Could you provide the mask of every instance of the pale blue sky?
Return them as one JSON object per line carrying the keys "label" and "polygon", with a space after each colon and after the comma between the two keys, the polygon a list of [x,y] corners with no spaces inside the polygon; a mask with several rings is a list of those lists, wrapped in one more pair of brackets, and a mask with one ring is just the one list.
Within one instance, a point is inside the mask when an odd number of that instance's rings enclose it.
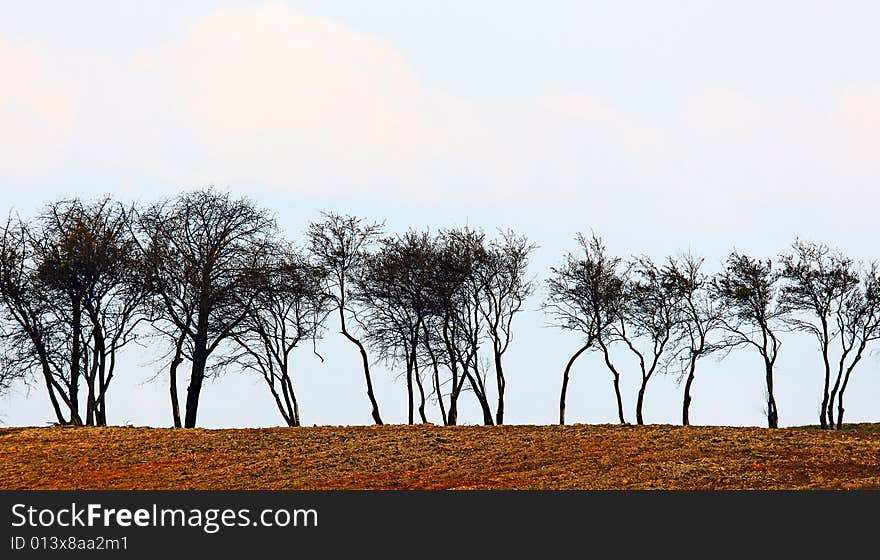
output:
{"label": "pale blue sky", "polygon": [[[281,224],[295,239],[322,208],[386,219],[392,230],[465,224],[516,228],[540,245],[531,270],[540,280],[573,244],[575,232],[595,229],[618,254],[645,253],[656,257],[689,248],[706,256],[713,270],[732,246],[763,256],[778,254],[796,235],[832,244],[860,259],[880,257],[876,244],[877,180],[880,176],[880,39],[875,32],[880,10],[873,2],[340,2],[152,2],[0,2],[0,209],[32,213],[41,203],[60,196],[106,194],[143,201],[212,183],[252,197],[276,211]],[[555,418],[561,369],[578,340],[545,327],[536,297],[517,321],[517,338],[508,358],[508,421],[546,424]],[[354,349],[331,336],[322,347],[328,362],[320,365],[304,350],[296,378],[305,424],[365,423],[370,419]],[[694,387],[693,422],[762,425],[763,389],[758,357],[742,350],[723,363],[704,362]],[[777,401],[782,425],[814,423],[821,381],[819,363],[808,337],[789,334],[780,358]],[[205,426],[275,425],[278,415],[259,380],[233,374],[206,387],[199,420]],[[132,352],[112,391],[108,412],[115,423],[168,424],[165,384],[144,382],[155,372],[149,353]],[[607,422],[616,419],[609,375],[597,356],[587,356],[574,370],[568,408],[572,421]],[[880,360],[872,354],[857,372],[848,392],[847,419],[852,421],[879,418]],[[671,379],[657,378],[649,387],[645,416],[651,422],[678,422],[681,392]],[[0,403],[7,424],[39,424],[52,418],[38,386],[26,400],[21,391]],[[405,387],[380,367],[378,393],[385,417],[393,421],[405,420]],[[630,363],[624,372],[628,418],[633,420],[637,372]]]}

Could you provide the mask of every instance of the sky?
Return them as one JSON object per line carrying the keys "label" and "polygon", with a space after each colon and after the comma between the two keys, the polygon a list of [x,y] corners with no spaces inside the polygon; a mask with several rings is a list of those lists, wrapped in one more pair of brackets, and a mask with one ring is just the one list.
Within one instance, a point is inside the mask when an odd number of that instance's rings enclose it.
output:
{"label": "sky", "polygon": [[[575,233],[596,231],[616,255],[644,254],[659,259],[688,249],[705,257],[712,272],[732,248],[774,258],[796,238],[827,243],[860,260],[880,258],[876,234],[880,164],[880,38],[875,31],[880,9],[874,2],[689,2],[341,1],[15,1],[0,0],[0,211],[31,215],[57,197],[110,195],[144,203],[210,184],[249,197],[273,211],[289,238],[300,241],[307,223],[326,209],[385,221],[390,232],[464,225],[515,229],[539,244],[530,269],[539,285],[575,244]],[[506,358],[508,423],[551,423],[556,419],[562,368],[580,340],[550,327],[540,310],[541,288],[515,322],[515,339]],[[295,374],[304,424],[357,424],[370,422],[357,351],[331,331],[321,346],[323,364],[305,348],[298,357]],[[693,424],[763,425],[765,407],[759,355],[742,349],[721,363],[703,361],[693,391]],[[111,424],[169,425],[168,385],[154,348],[131,348],[110,390],[107,409]],[[779,359],[776,397],[781,425],[815,424],[821,388],[821,362],[811,338],[797,333],[786,335]],[[276,426],[281,420],[267,391],[255,377],[233,372],[206,385],[200,406],[201,426]],[[610,375],[598,355],[586,355],[574,367],[566,411],[572,422],[614,422],[616,415]],[[880,409],[880,357],[873,353],[856,372],[847,393],[847,420],[877,420]],[[43,390],[38,384],[0,399],[0,420],[8,425],[39,425],[54,420]],[[651,380],[644,414],[648,422],[676,423],[680,416],[681,389],[671,375]],[[396,371],[376,366],[377,396],[387,421],[406,421],[405,387]],[[636,365],[620,354],[627,419],[633,421],[638,378]],[[465,398],[466,421],[479,421],[474,400]]]}

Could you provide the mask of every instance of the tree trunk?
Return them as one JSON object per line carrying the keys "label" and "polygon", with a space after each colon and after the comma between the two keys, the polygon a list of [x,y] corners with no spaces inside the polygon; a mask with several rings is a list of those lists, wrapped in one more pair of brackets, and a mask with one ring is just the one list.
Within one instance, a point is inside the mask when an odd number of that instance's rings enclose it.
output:
{"label": "tree trunk", "polygon": [[502,357],[501,352],[497,349],[494,350],[494,356],[498,394],[498,399],[496,413],[496,424],[501,426],[504,422],[504,398],[506,383],[502,365]]}
{"label": "tree trunk", "polygon": [[[838,395],[838,413],[836,423],[836,430],[842,430],[843,425],[844,407],[843,408],[844,393],[852,372],[860,361],[867,342],[863,339],[854,359],[847,369],[841,386]],[[832,416],[830,423],[835,426],[834,420]]]}
{"label": "tree trunk", "polygon": [[104,399],[104,392],[105,388],[104,384],[105,378],[104,372],[105,364],[104,350],[102,350],[98,358],[97,385],[97,397],[94,402],[95,412],[95,420],[97,426],[106,426],[106,420],[103,414],[102,407]]}
{"label": "tree trunk", "polygon": [[200,352],[196,351],[193,356],[193,360],[190,381],[187,391],[187,395],[185,407],[185,418],[184,427],[189,428],[196,428],[197,416],[200,394],[204,378],[207,358],[204,351]]}
{"label": "tree trunk", "polygon": [[828,427],[831,429],[835,429],[836,424],[834,419],[835,415],[834,407],[842,377],[842,372],[839,372],[838,374],[836,383],[830,392],[826,411],[828,419]]}
{"label": "tree trunk", "polygon": [[626,424],[623,408],[622,398],[619,383],[619,374],[615,372],[614,377],[613,383],[615,391],[617,401],[618,411],[619,420],[620,424]]}
{"label": "tree trunk", "polygon": [[[85,424],[92,427],[96,422],[96,404],[95,383],[97,375],[98,361],[97,347],[92,353],[92,360],[91,364],[85,363],[88,372],[86,376],[87,397],[86,408],[86,419]],[[88,353],[84,352],[84,359],[88,359]]]}
{"label": "tree trunk", "polygon": [[452,426],[457,425],[458,397],[459,398],[464,379],[463,375],[457,381],[455,375],[453,375],[453,390],[451,391],[449,409],[447,416],[447,425]]}
{"label": "tree trunk", "polygon": [[73,303],[72,318],[72,327],[70,377],[70,388],[69,395],[71,418],[71,423],[75,425],[82,425],[82,421],[79,415],[78,399],[81,358],[82,305],[78,299],[74,299]]}
{"label": "tree trunk", "polygon": [[406,380],[408,400],[408,424],[414,424],[414,402],[413,379],[412,380],[413,372],[413,367],[409,359],[407,359],[407,365]]}
{"label": "tree trunk", "polygon": [[62,411],[60,405],[56,396],[54,387],[52,383],[52,373],[46,364],[43,364],[42,370],[43,368],[44,379],[53,409],[56,415],[58,423],[63,425],[67,423]]}
{"label": "tree trunk", "polygon": [[104,338],[99,328],[98,320],[91,316],[93,332],[92,337],[94,345],[94,349],[92,353],[92,362],[87,380],[88,385],[87,408],[87,417],[86,424],[99,426],[106,425],[106,421],[102,423],[101,406],[101,402],[103,399],[105,356],[106,350],[104,344]]}
{"label": "tree trunk", "polygon": [[494,425],[494,420],[485,393],[481,401],[481,405],[483,409],[483,419],[484,425],[489,426]]}
{"label": "tree trunk", "polygon": [[207,317],[205,313],[198,321],[198,327],[193,345],[192,366],[190,380],[187,392],[184,427],[188,428],[192,428],[196,427],[197,416],[200,394],[204,378],[208,356],[207,345]]}
{"label": "tree trunk", "polygon": [[490,406],[489,405],[485,395],[481,398],[478,396],[483,413],[483,421],[484,425],[489,426],[494,425],[494,421]]}
{"label": "tree trunk", "polygon": [[577,358],[591,346],[593,340],[589,340],[571,356],[564,370],[561,390],[560,394],[559,415],[559,424],[564,426],[565,422],[566,400],[567,389],[569,381],[571,368]]}
{"label": "tree trunk", "polygon": [[643,376],[641,385],[638,393],[636,410],[637,422],[638,425],[644,425],[643,414],[643,408],[644,396],[649,377]]}
{"label": "tree trunk", "polygon": [[170,378],[170,392],[171,404],[174,428],[182,428],[180,413],[177,384],[177,374],[178,366],[183,362],[182,349],[186,334],[182,333],[176,342],[175,353],[171,363],[169,372]]}
{"label": "tree trunk", "polygon": [[695,377],[696,356],[692,356],[690,361],[688,377],[687,377],[684,389],[684,393],[682,411],[682,426],[690,426],[689,417],[689,408],[692,400],[691,395],[691,387]]}
{"label": "tree trunk", "polygon": [[[283,406],[277,395],[275,398],[281,412],[289,427],[299,427],[301,424],[300,420],[298,403],[289,373],[288,365],[280,365],[281,371],[281,377],[280,382],[284,399]],[[276,394],[274,387],[270,382],[270,390]]]}
{"label": "tree trunk", "polygon": [[773,389],[773,365],[768,360],[765,364],[766,383],[767,395],[767,419],[769,428],[778,428],[778,414]]}
{"label": "tree trunk", "polygon": [[618,414],[620,424],[626,424],[624,415],[622,397],[619,384],[620,376],[618,371],[610,360],[609,352],[607,347],[600,337],[599,339],[600,345],[603,351],[603,355],[606,365],[612,373],[613,377],[613,384],[617,402]]}
{"label": "tree trunk", "polygon": [[439,369],[435,361],[433,368],[434,374],[434,379],[435,389],[437,396],[439,409],[441,414],[442,421],[444,426],[448,425],[448,419],[447,414],[445,409],[445,405],[441,391],[440,381],[439,374]]}
{"label": "tree trunk", "polygon": [[426,398],[422,379],[419,371],[414,368],[415,372],[414,374],[417,386],[419,392],[420,400],[418,409],[420,417],[422,423],[427,424],[428,422],[425,412]]}
{"label": "tree trunk", "polygon": [[366,387],[367,395],[372,407],[371,413],[373,420],[376,425],[383,425],[379,410],[379,407],[373,391],[368,355],[362,343],[348,332],[346,327],[344,311],[341,305],[339,310],[342,334],[357,347],[361,356],[364,375],[366,382]]}
{"label": "tree trunk", "polygon": [[[280,382],[282,390],[281,396],[275,388],[275,380],[271,375],[264,371],[263,377],[276,404],[276,407],[284,420],[287,426],[294,427],[291,402],[288,394],[287,389],[282,380]],[[282,396],[284,400],[282,402]]]}
{"label": "tree trunk", "polygon": [[102,343],[102,352],[100,358],[100,363],[98,373],[99,386],[100,390],[96,403],[96,416],[100,426],[107,426],[106,401],[106,395],[115,370],[116,349],[112,345],[109,354],[109,367],[108,364],[108,354]]}
{"label": "tree trunk", "polygon": [[441,388],[438,363],[432,354],[433,371],[434,375],[433,380],[438,401],[438,404],[444,426],[448,424],[448,417],[446,411]]}
{"label": "tree trunk", "polygon": [[830,372],[830,365],[828,353],[828,344],[826,340],[822,344],[822,350],[824,366],[824,381],[823,398],[820,410],[820,425],[821,429],[825,429],[829,428],[829,423],[833,423],[833,419],[827,418],[827,411],[829,402]]}
{"label": "tree trunk", "polygon": [[448,321],[444,318],[443,331],[443,337],[447,355],[449,360],[449,368],[451,372],[452,380],[452,389],[450,396],[449,410],[446,424],[450,426],[457,425],[458,398],[464,381],[463,376],[459,379],[458,371],[458,367],[455,355],[455,349],[449,337]]}
{"label": "tree trunk", "polygon": [[293,426],[297,427],[301,426],[300,412],[297,398],[293,389],[292,383],[289,378],[285,378],[289,386],[288,388],[293,406],[292,410]]}
{"label": "tree trunk", "polygon": [[464,373],[470,382],[475,396],[479,402],[483,415],[483,421],[485,426],[493,425],[494,421],[492,413],[485,390],[485,387],[482,382],[479,370],[475,368],[473,374],[471,374],[470,370],[466,369]]}

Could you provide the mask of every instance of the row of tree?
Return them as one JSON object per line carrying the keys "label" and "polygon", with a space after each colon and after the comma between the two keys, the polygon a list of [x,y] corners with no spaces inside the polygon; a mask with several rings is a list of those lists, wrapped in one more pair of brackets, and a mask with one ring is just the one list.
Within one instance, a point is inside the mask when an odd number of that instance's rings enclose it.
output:
{"label": "row of tree", "polygon": [[[10,216],[0,238],[0,346],[2,353],[2,389],[18,378],[42,381],[59,424],[104,425],[107,421],[107,393],[115,374],[119,350],[140,339],[160,343],[166,351],[173,425],[195,427],[204,378],[233,366],[261,374],[286,424],[297,427],[301,421],[292,375],[292,354],[297,347],[317,342],[332,322],[359,353],[373,422],[383,423],[373,388],[370,353],[401,369],[406,381],[409,421],[425,420],[428,403],[439,407],[445,424],[456,425],[462,392],[473,392],[487,424],[504,422],[505,378],[502,359],[510,343],[512,321],[533,287],[524,277],[532,244],[508,231],[491,241],[481,232],[467,228],[442,231],[436,235],[413,231],[398,236],[386,235],[381,225],[331,213],[309,226],[305,248],[283,240],[271,215],[251,202],[209,189],[190,193],[143,208],[130,207],[108,198],[91,203],[74,198],[50,204],[33,220]],[[189,363],[189,380],[182,413],[177,389],[180,366]],[[490,373],[496,384],[492,403],[487,389]]]}
{"label": "row of tree", "polygon": [[[44,386],[59,424],[106,425],[107,396],[121,350],[131,343],[148,341],[159,349],[168,379],[173,426],[195,427],[203,380],[230,368],[254,372],[262,378],[286,424],[297,427],[302,422],[291,369],[294,350],[309,345],[317,355],[317,340],[336,329],[360,356],[366,395],[375,424],[383,423],[370,366],[382,359],[406,381],[408,422],[427,421],[427,407],[435,407],[445,425],[457,425],[462,393],[474,395],[485,425],[504,423],[506,383],[504,357],[512,341],[514,319],[536,287],[527,270],[534,244],[508,230],[492,238],[470,227],[387,235],[381,224],[330,213],[310,225],[302,248],[282,238],[272,215],[250,202],[208,188],[144,207],[128,206],[108,198],[99,201],[63,200],[49,205],[33,220],[11,215],[0,236],[0,391],[21,378]],[[720,274],[704,274],[702,260],[687,254],[656,264],[645,256],[626,260],[608,255],[599,237],[579,237],[580,248],[549,274],[543,307],[556,327],[582,335],[582,342],[563,371],[559,419],[564,424],[567,388],[573,363],[586,352],[601,352],[612,378],[620,422],[626,422],[620,389],[621,353],[633,355],[641,377],[635,420],[641,425],[648,382],[659,373],[675,372],[684,385],[682,422],[688,424],[692,387],[700,358],[749,346],[761,356],[766,384],[768,426],[779,425],[772,383],[783,331],[800,330],[816,337],[824,369],[824,392],[819,416],[822,427],[842,427],[844,395],[852,374],[871,342],[880,338],[880,276],[876,266],[859,264],[824,246],[797,241],[776,263],[731,252]],[[182,364],[190,366],[183,415],[177,389]]]}
{"label": "row of tree", "polygon": [[658,371],[676,371],[683,382],[682,423],[688,426],[692,387],[699,360],[715,352],[724,356],[735,348],[751,348],[762,359],[766,396],[766,415],[768,427],[778,427],[778,413],[774,392],[774,373],[781,346],[780,333],[796,330],[811,334],[817,341],[824,371],[823,397],[819,412],[820,427],[841,429],[844,415],[844,395],[852,374],[870,344],[880,338],[880,275],[876,264],[859,264],[826,246],[796,240],[789,251],[776,261],[756,259],[733,250],[720,273],[710,276],[702,272],[703,260],[688,254],[670,258],[660,265],[643,256],[626,261],[608,254],[600,239],[594,236],[590,238],[579,237],[580,252],[567,255],[564,265],[552,270],[545,307],[560,328],[582,334],[583,344],[570,358],[564,370],[561,395],[559,421],[564,424],[566,395],[571,367],[577,358],[589,350],[600,351],[613,380],[620,422],[626,422],[619,386],[620,372],[611,349],[619,346],[635,356],[641,376],[635,419],[641,425],[646,386]]}

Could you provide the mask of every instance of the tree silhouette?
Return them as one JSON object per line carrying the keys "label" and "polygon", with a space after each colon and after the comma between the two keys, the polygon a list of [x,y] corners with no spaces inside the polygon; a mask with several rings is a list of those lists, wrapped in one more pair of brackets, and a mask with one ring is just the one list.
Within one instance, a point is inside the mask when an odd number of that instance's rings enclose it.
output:
{"label": "tree silhouette", "polygon": [[229,194],[207,189],[181,195],[174,200],[157,203],[143,211],[137,219],[145,268],[145,288],[153,297],[161,318],[177,336],[188,342],[192,366],[186,401],[184,427],[195,427],[202,385],[208,370],[210,357],[241,328],[255,300],[266,288],[265,278],[259,266],[270,249],[270,241],[275,232],[274,219],[247,199],[233,199]]}
{"label": "tree silhouette", "polygon": [[266,276],[267,287],[253,299],[249,312],[240,329],[232,336],[241,350],[229,358],[229,362],[258,373],[263,377],[284,420],[290,426],[301,426],[300,410],[292,379],[292,352],[303,343],[316,341],[329,312],[329,296],[323,291],[324,271],[308,262],[306,258],[290,245],[280,245],[269,250],[267,262],[259,264]]}
{"label": "tree silhouette", "polygon": [[[373,423],[382,424],[367,349],[406,380],[408,422],[428,422],[435,406],[444,425],[458,425],[465,395],[473,395],[484,425],[504,424],[507,414],[507,353],[514,339],[513,324],[536,289],[527,267],[536,245],[509,229],[492,238],[472,227],[384,234],[383,225],[329,212],[308,227],[303,249],[282,238],[270,213],[248,200],[207,188],[142,207],[128,207],[108,197],[87,202],[76,198],[53,201],[28,220],[11,214],[0,232],[0,393],[9,392],[16,383],[43,385],[58,424],[107,425],[108,394],[124,349],[134,342],[162,340],[165,352],[155,359],[168,371],[173,426],[195,427],[204,378],[229,370],[259,372],[287,426],[301,426],[302,420],[294,379],[295,350],[308,344],[317,356],[328,318],[338,317],[341,334],[359,350]],[[819,419],[822,428],[842,429],[846,394],[854,373],[880,337],[880,266],[851,259],[826,245],[796,240],[776,263],[732,251],[717,275],[703,273],[704,260],[687,253],[657,263],[646,256],[625,260],[609,255],[600,237],[577,235],[578,248],[550,271],[542,308],[553,326],[580,336],[580,344],[565,362],[559,400],[559,424],[565,424],[567,394],[574,362],[590,351],[600,352],[612,379],[618,419],[626,424],[618,353],[633,356],[641,376],[635,403],[636,423],[643,424],[648,385],[658,372],[675,372],[683,386],[681,419],[688,426],[698,361],[713,353],[724,359],[737,348],[753,349],[762,359],[768,427],[780,425],[774,383],[783,333],[802,332],[816,339],[824,373]],[[190,372],[183,414],[178,395],[178,373],[186,362]]]}
{"label": "tree silhouette", "polygon": [[[880,272],[875,262],[862,270],[860,288],[850,295],[836,314],[837,329],[840,333],[840,343],[841,349],[834,384],[829,395],[828,408],[828,424],[838,430],[842,429],[844,412],[844,395],[853,371],[862,359],[869,343],[880,340]],[[835,398],[837,398],[837,414],[836,421],[834,414]]]}
{"label": "tree silhouette", "polygon": [[664,268],[663,275],[680,298],[681,312],[679,326],[674,335],[677,339],[670,344],[675,350],[672,358],[679,360],[681,367],[679,381],[684,381],[684,387],[682,405],[682,424],[686,426],[690,424],[689,410],[692,401],[691,390],[696,374],[697,362],[702,358],[718,350],[719,346],[712,341],[711,336],[721,325],[721,318],[709,292],[709,278],[701,272],[703,261],[688,253],[676,258],[670,258]]}
{"label": "tree silhouette", "polygon": [[551,269],[551,276],[547,281],[548,295],[543,307],[559,329],[577,332],[583,337],[583,344],[569,359],[564,370],[560,395],[559,424],[565,424],[566,398],[571,368],[578,357],[598,343],[612,373],[620,423],[625,423],[622,401],[619,388],[619,374],[609,360],[608,349],[603,340],[608,328],[619,320],[624,302],[626,281],[620,270],[622,260],[607,255],[604,245],[599,237],[593,235],[588,239],[580,234],[576,237],[582,251],[578,254],[566,254],[564,265]]}
{"label": "tree silhouette", "polygon": [[824,374],[823,398],[820,408],[820,427],[834,427],[833,407],[828,406],[833,399],[830,392],[832,343],[839,337],[845,336],[844,325],[847,321],[847,309],[859,289],[859,276],[853,261],[824,245],[796,240],[791,247],[791,253],[781,256],[782,276],[785,281],[781,291],[781,297],[793,312],[786,320],[797,330],[811,334],[816,338],[823,361]]}
{"label": "tree silhouette", "polygon": [[[115,371],[117,351],[133,340],[143,294],[137,287],[129,223],[129,212],[108,198],[87,204],[77,198],[51,203],[31,222],[10,218],[4,230],[0,260],[0,287],[7,319],[4,331],[5,367],[28,372],[40,370],[59,423],[106,425],[106,394]],[[81,410],[80,391],[85,383],[86,406]],[[66,415],[61,409],[61,402],[67,409]]]}
{"label": "tree silhouette", "polygon": [[482,297],[480,301],[480,310],[487,323],[487,331],[492,347],[492,355],[496,376],[497,392],[498,396],[495,421],[499,425],[504,423],[504,399],[506,384],[502,361],[504,355],[508,349],[513,335],[512,327],[513,319],[520,311],[524,302],[534,290],[533,282],[526,278],[529,255],[537,247],[524,236],[517,236],[511,229],[501,233],[501,239],[490,241],[486,257],[476,270],[482,285]]}
{"label": "tree silhouette", "polygon": [[352,216],[346,216],[324,212],[322,221],[310,224],[308,229],[309,249],[319,266],[324,269],[327,286],[325,290],[331,297],[339,317],[341,332],[345,338],[357,347],[360,354],[366,385],[366,391],[371,407],[371,413],[374,423],[378,425],[383,424],[376,398],[374,393],[369,361],[366,349],[358,336],[350,328],[351,324],[359,325],[358,311],[355,306],[350,291],[363,273],[368,257],[369,251],[382,235],[382,228],[380,224],[369,223]]}
{"label": "tree silhouette", "polygon": [[402,235],[382,239],[380,249],[368,258],[361,277],[357,281],[357,301],[363,305],[368,340],[372,347],[391,364],[404,363],[408,402],[408,423],[414,423],[414,388],[418,388],[420,400],[418,410],[422,422],[428,422],[425,409],[426,397],[418,357],[426,318],[431,311],[432,300],[429,294],[432,270],[433,249],[430,237],[427,232],[410,231]]}
{"label": "tree silhouette", "polygon": [[748,345],[758,351],[764,363],[765,384],[767,404],[766,415],[769,428],[778,428],[778,412],[774,392],[774,370],[781,344],[778,334],[779,329],[783,328],[788,309],[779,296],[779,274],[774,268],[771,260],[761,261],[733,251],[728,257],[725,269],[713,278],[712,291],[721,309],[721,324],[727,335],[722,344],[729,349]]}
{"label": "tree silhouette", "polygon": [[[610,341],[621,341],[637,358],[641,377],[636,406],[636,418],[639,425],[644,424],[643,413],[644,398],[647,385],[654,374],[665,365],[663,362],[668,350],[672,349],[670,343],[678,340],[675,334],[683,319],[682,295],[673,279],[667,275],[667,270],[658,268],[648,257],[642,257],[635,260],[630,267],[630,281],[625,284],[625,295],[620,313],[617,321],[611,324],[605,332]],[[639,339],[645,339],[649,344],[649,351],[640,347]]]}

